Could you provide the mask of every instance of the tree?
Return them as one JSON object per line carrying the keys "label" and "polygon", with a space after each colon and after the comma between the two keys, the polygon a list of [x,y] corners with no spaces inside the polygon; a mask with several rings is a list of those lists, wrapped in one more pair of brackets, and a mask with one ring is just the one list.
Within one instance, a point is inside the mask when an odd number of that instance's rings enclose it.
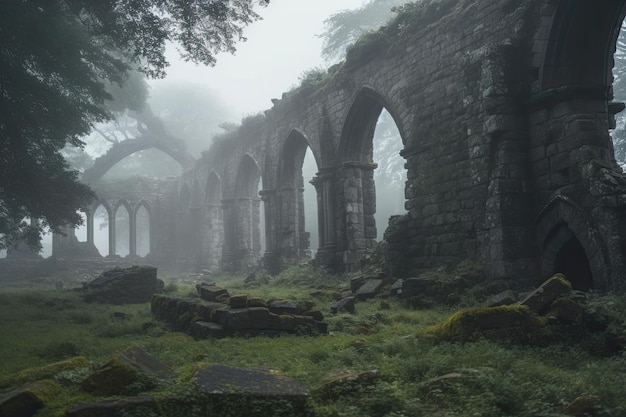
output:
{"label": "tree", "polygon": [[325,32],[318,36],[323,39],[322,57],[328,62],[336,62],[344,57],[347,47],[357,41],[360,37],[369,32],[377,29],[389,21],[393,16],[396,10],[396,7],[407,2],[407,0],[370,0],[358,9],[348,10],[343,10],[332,15],[324,21],[325,28]]}
{"label": "tree", "polygon": [[222,131],[218,125],[222,122],[229,119],[229,111],[222,103],[216,92],[204,86],[188,82],[179,81],[168,83],[152,89],[149,100],[150,105],[155,114],[159,117],[170,132],[175,136],[182,139],[187,150],[194,156],[198,156],[210,146],[212,136]]}
{"label": "tree", "polygon": [[[93,197],[93,192],[78,180],[77,172],[70,169],[61,152],[67,145],[81,148],[84,144],[80,139],[88,134],[95,123],[111,119],[112,115],[104,102],[110,97],[105,83],[122,85],[133,65],[151,77],[163,77],[168,64],[164,55],[166,42],[174,42],[179,45],[183,59],[210,65],[215,64],[215,54],[220,51],[234,52],[236,42],[243,39],[242,32],[244,27],[260,17],[253,9],[254,3],[267,4],[268,0],[3,0],[0,6],[0,249],[15,245],[23,239],[32,247],[38,247],[41,234],[46,226],[56,232],[66,225],[74,226],[82,222],[77,209],[86,206]],[[29,225],[27,218],[40,219]]]}

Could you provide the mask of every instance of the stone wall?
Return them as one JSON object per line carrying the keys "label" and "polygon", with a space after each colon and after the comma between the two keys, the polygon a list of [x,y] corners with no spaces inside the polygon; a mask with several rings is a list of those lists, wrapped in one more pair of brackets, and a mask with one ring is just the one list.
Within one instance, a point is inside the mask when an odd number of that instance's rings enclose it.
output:
{"label": "stone wall", "polygon": [[[598,3],[591,0],[432,0],[410,7],[389,26],[365,37],[350,49],[345,62],[302,82],[302,86],[274,100],[272,109],[243,121],[241,128],[231,133],[180,178],[174,199],[180,199],[182,189],[189,189],[191,205],[169,212],[170,229],[195,243],[191,246],[177,245],[175,256],[190,267],[213,266],[239,270],[264,258],[265,264],[275,271],[307,252],[302,210],[298,207],[303,181],[312,181],[317,190],[320,245],[316,262],[342,272],[357,268],[360,256],[375,244],[375,239],[387,226],[374,224],[375,186],[373,179],[372,138],[377,118],[384,107],[392,115],[402,136],[408,179],[405,190],[407,215],[394,219],[394,228],[387,231],[388,259],[394,274],[408,276],[424,268],[455,263],[468,258],[484,262],[490,277],[528,280],[535,284],[560,269],[571,269],[579,285],[604,289],[620,289],[624,280],[626,182],[614,160],[608,129],[619,105],[612,103],[610,70],[616,38],[625,13],[625,0]],[[315,178],[301,178],[301,156],[308,145],[315,157],[319,171]],[[266,229],[265,252],[261,254],[261,224]],[[256,204],[264,204],[265,218],[259,216]],[[580,268],[567,261],[582,258]],[[190,260],[181,253],[196,250]],[[259,196],[256,186],[260,180],[263,188]]]}

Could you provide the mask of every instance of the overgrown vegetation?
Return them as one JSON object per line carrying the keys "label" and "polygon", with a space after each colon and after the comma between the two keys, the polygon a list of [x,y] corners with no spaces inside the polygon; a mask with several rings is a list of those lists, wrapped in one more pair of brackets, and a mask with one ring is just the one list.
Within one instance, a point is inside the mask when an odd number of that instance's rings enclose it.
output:
{"label": "overgrown vegetation", "polygon": [[[54,380],[63,388],[51,404],[36,416],[61,416],[69,404],[98,400],[74,387],[87,376],[88,370],[103,364],[114,354],[130,346],[140,346],[176,371],[179,379],[154,391],[141,393],[161,399],[167,411],[167,398],[194,398],[189,383],[194,368],[200,363],[215,363],[253,369],[273,369],[297,380],[311,391],[314,414],[320,417],[376,416],[530,416],[562,413],[571,402],[584,395],[591,396],[595,416],[617,416],[626,413],[626,357],[620,354],[610,357],[597,357],[573,343],[553,344],[543,347],[493,342],[481,338],[465,343],[445,342],[432,335],[433,326],[446,321],[458,308],[443,306],[425,310],[410,309],[394,297],[374,299],[357,303],[355,314],[327,314],[330,334],[316,337],[293,335],[266,337],[196,340],[184,334],[167,331],[163,324],[152,319],[149,304],[114,306],[84,303],[77,292],[14,290],[0,294],[0,333],[4,336],[0,348],[0,387],[6,391],[10,385],[45,378]],[[311,299],[325,312],[340,289],[348,286],[347,278],[323,274],[298,264],[274,278],[260,274],[212,277],[232,294],[247,294],[251,297],[287,299]],[[595,297],[591,308],[620,316],[624,297]],[[165,288],[169,293],[187,296],[195,292],[192,282],[170,281]],[[62,360],[62,365],[49,365]]]}

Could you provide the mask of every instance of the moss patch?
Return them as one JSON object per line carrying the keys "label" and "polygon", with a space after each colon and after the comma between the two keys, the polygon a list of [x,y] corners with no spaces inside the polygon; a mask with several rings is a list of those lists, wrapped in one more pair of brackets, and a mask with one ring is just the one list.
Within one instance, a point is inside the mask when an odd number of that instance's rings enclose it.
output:
{"label": "moss patch", "polygon": [[0,377],[0,389],[3,389],[39,379],[52,377],[64,371],[87,367],[89,363],[87,359],[82,356],[72,358],[40,367],[30,368],[25,369],[16,374],[3,377]]}
{"label": "moss patch", "polygon": [[456,341],[474,341],[482,337],[490,340],[507,341],[518,343],[545,344],[549,333],[544,321],[527,307],[522,305],[507,305],[509,306],[485,307],[477,307],[460,310],[448,319],[435,326],[431,327],[428,332],[443,340]]}

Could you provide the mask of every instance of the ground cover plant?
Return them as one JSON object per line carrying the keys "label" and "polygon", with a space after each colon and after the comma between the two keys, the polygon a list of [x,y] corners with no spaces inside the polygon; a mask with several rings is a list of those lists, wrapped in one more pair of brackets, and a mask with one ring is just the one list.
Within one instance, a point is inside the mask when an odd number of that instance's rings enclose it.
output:
{"label": "ground cover plant", "polygon": [[[626,357],[621,354],[600,358],[571,342],[535,347],[479,339],[468,343],[441,342],[429,330],[458,310],[459,306],[440,306],[421,310],[408,308],[402,301],[393,297],[377,298],[357,303],[355,313],[329,314],[327,310],[337,291],[346,286],[349,278],[325,275],[304,266],[296,266],[274,278],[262,274],[212,277],[233,294],[284,299],[311,299],[312,292],[329,325],[329,334],[317,336],[287,335],[196,340],[185,334],[169,331],[166,325],[151,318],[149,303],[120,306],[84,303],[79,292],[48,289],[11,289],[0,292],[0,393],[30,380],[52,379],[62,387],[51,404],[38,412],[37,416],[62,416],[69,404],[99,400],[77,389],[75,384],[84,379],[91,369],[106,362],[112,355],[130,346],[140,346],[177,372],[177,380],[160,388],[136,387],[138,392],[155,396],[189,395],[188,377],[199,363],[216,363],[244,368],[268,370],[294,378],[310,390],[313,414],[320,417],[343,416],[532,416],[584,412],[599,416],[617,416],[626,414]],[[168,280],[164,290],[172,294],[187,296],[196,292],[192,281]],[[596,307],[619,310],[624,301],[623,297],[611,296],[597,299]],[[56,364],[65,360],[73,361],[65,371]],[[576,400],[585,407],[572,411],[572,403]]]}

